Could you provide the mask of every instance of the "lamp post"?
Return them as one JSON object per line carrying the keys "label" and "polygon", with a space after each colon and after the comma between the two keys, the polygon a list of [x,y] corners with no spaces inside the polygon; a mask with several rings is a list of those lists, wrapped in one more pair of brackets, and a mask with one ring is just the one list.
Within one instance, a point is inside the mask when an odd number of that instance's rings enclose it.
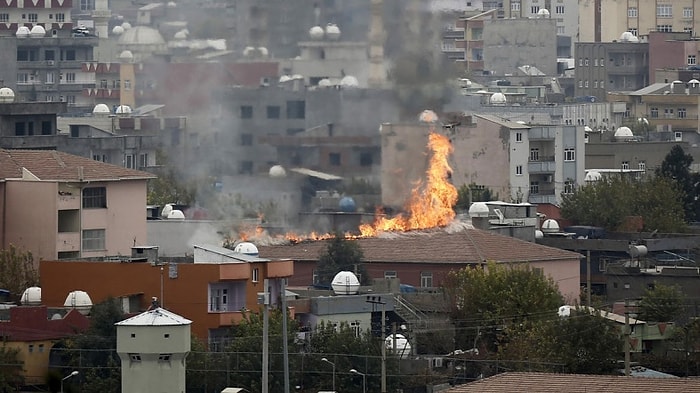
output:
{"label": "lamp post", "polygon": [[366,374],[360,372],[355,369],[350,369],[349,372],[354,374],[361,375],[363,379],[363,393],[366,393]]}
{"label": "lamp post", "polygon": [[332,389],[334,393],[336,391],[335,376],[335,363],[334,363],[330,361],[327,358],[323,357],[325,358],[321,358],[321,361],[328,363],[332,365]]}
{"label": "lamp post", "polygon": [[80,373],[76,370],[74,371],[73,371],[69,374],[66,376],[62,378],[60,388],[60,393],[62,393],[64,392],[63,385],[64,381],[70,378],[79,374]]}

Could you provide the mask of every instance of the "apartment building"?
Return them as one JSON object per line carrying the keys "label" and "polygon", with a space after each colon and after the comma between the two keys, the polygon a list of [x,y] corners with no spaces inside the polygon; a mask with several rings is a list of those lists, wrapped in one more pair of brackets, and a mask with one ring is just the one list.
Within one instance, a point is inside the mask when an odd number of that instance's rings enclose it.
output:
{"label": "apartment building", "polygon": [[696,36],[700,23],[700,16],[697,11],[700,4],[698,0],[587,0],[579,2],[579,42],[611,42],[617,39],[621,33],[627,31],[638,37],[646,35],[653,31],[666,32],[686,32]]}
{"label": "apartment building", "polygon": [[649,50],[649,44],[638,40],[627,32],[620,37],[625,40],[616,42],[577,42],[575,51],[576,55],[575,92],[576,97],[587,97],[592,102],[606,100],[608,91],[632,91],[640,89],[648,84]]}
{"label": "apartment building", "polygon": [[138,171],[56,151],[44,150],[0,150],[0,197],[2,201],[0,212],[0,246],[4,248],[12,244],[32,252],[34,260],[91,257],[102,257],[110,255],[129,255],[133,246],[147,243],[146,218],[144,212],[146,204],[146,182],[154,176],[146,172]]}

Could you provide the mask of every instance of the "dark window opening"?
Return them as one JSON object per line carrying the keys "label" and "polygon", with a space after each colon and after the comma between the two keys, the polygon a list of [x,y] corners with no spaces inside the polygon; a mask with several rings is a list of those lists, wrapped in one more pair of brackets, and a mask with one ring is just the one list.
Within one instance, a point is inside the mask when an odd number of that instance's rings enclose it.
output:
{"label": "dark window opening", "polygon": [[247,161],[242,161],[240,162],[239,173],[242,174],[252,174],[253,172],[253,161],[249,161],[245,160]]}
{"label": "dark window opening", "polygon": [[280,117],[280,107],[278,106],[267,106],[267,118],[270,119],[279,119]]}
{"label": "dark window opening", "polygon": [[287,101],[287,118],[292,119],[305,119],[305,101]]}
{"label": "dark window opening", "polygon": [[339,153],[329,153],[329,164],[333,166],[340,166],[341,164],[341,154]]}
{"label": "dark window opening", "polygon": [[241,145],[244,146],[251,146],[253,143],[253,138],[252,134],[242,134],[241,137]]}
{"label": "dark window opening", "polygon": [[15,136],[23,136],[26,134],[26,130],[25,123],[23,122],[16,122],[15,125]]}
{"label": "dark window opening", "polygon": [[373,157],[371,153],[367,152],[363,153],[361,153],[360,158],[360,165],[363,166],[371,166],[373,163]]}
{"label": "dark window opening", "polygon": [[106,187],[91,187],[83,189],[83,195],[82,200],[83,208],[106,208]]}
{"label": "dark window opening", "polygon": [[252,119],[253,117],[253,107],[251,106],[246,105],[240,107],[240,117],[243,119]]}
{"label": "dark window opening", "polygon": [[50,121],[42,121],[41,124],[41,134],[44,135],[51,135],[52,133],[52,126]]}

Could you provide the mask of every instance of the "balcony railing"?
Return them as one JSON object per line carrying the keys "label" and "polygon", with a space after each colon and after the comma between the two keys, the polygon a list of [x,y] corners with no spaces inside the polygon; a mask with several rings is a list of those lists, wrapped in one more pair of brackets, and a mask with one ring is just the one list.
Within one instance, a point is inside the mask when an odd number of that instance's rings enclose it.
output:
{"label": "balcony railing", "polygon": [[58,210],[69,210],[80,209],[81,199],[79,194],[73,195],[63,193],[59,193],[57,206]]}
{"label": "balcony railing", "polygon": [[528,171],[530,174],[545,173],[554,173],[556,170],[556,162],[554,161],[554,157],[543,157],[543,161],[528,161]]}
{"label": "balcony railing", "polygon": [[80,251],[80,246],[81,238],[79,232],[57,232],[56,251],[61,252]]}

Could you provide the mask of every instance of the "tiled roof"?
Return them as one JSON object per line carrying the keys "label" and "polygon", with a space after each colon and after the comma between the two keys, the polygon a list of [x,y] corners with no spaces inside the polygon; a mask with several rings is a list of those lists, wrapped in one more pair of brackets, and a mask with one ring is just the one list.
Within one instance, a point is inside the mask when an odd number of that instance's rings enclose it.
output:
{"label": "tiled roof", "polygon": [[10,150],[0,149],[0,179],[19,178],[23,176],[23,167],[40,180],[61,181],[102,181],[107,180],[112,181],[121,180],[154,178],[155,176],[147,172],[130,169],[62,152],[50,150]]}
{"label": "tiled roof", "polygon": [[[469,228],[460,228],[460,230],[452,231],[441,229],[401,233],[389,233],[378,237],[356,239],[362,249],[365,262],[462,263],[477,263],[489,261],[500,262],[528,262],[552,260],[577,259],[581,257],[578,253],[540,245],[488,231]],[[326,249],[328,241],[306,241],[290,245],[258,246],[260,257],[274,259],[290,259],[298,261],[315,261]]]}
{"label": "tiled roof", "polygon": [[610,393],[653,392],[658,393],[671,392],[681,392],[685,393],[700,392],[700,379],[686,378],[655,378],[595,375],[565,374],[531,373],[510,372],[496,375],[479,381],[458,386],[444,391],[446,393],[486,393],[517,392],[542,393]]}

